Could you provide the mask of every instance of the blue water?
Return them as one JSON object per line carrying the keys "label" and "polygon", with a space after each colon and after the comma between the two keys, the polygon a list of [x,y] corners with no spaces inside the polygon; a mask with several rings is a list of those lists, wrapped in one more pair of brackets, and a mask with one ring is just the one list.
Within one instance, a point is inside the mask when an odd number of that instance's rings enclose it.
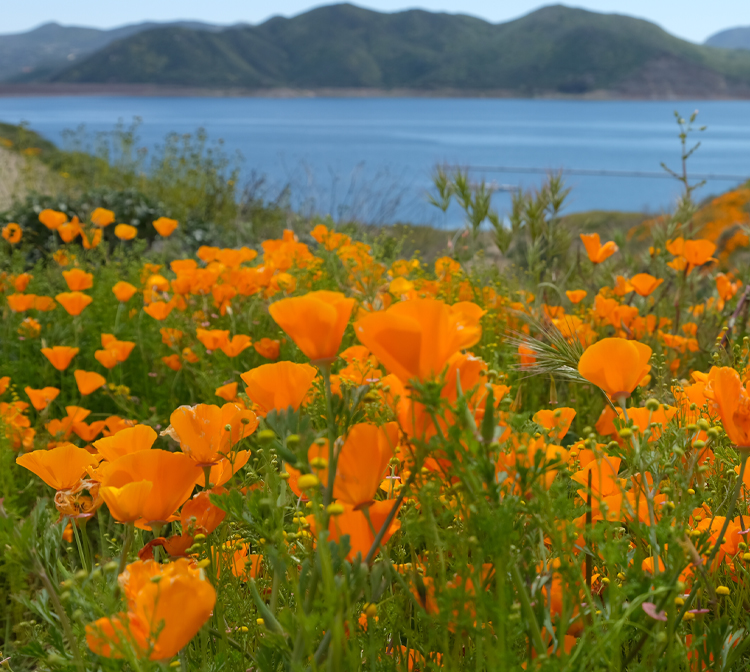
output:
{"label": "blue water", "polygon": [[[171,132],[190,133],[203,126],[212,140],[223,139],[226,151],[241,153],[243,178],[264,174],[266,195],[273,198],[288,184],[294,206],[305,212],[331,213],[336,219],[352,216],[368,222],[416,221],[440,225],[460,223],[460,213],[452,209],[447,219],[425,201],[432,171],[438,162],[471,166],[500,166],[658,172],[662,161],[678,169],[680,152],[673,112],[676,108],[686,115],[699,108],[698,122],[709,127],[700,137],[703,143],[689,163],[690,172],[750,176],[750,101],[668,102],[436,99],[325,99],[86,97],[0,98],[0,120],[15,123],[25,121],[55,143],[63,145],[62,131],[84,125],[89,133],[111,131],[119,119],[126,123],[140,117],[139,146],[154,148]],[[597,209],[660,212],[673,206],[681,188],[667,179],[570,175],[566,182],[573,189],[566,209],[570,212]],[[487,173],[483,176],[504,188],[533,188],[543,181],[539,174]],[[697,193],[698,199],[725,190],[737,181],[712,181]],[[509,192],[498,191],[492,204],[503,214],[510,206]]]}

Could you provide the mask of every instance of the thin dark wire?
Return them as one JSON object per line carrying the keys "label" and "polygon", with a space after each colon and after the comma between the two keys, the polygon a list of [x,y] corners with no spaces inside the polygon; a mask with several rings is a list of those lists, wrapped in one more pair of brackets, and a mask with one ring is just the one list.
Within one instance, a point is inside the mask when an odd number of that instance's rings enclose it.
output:
{"label": "thin dark wire", "polygon": [[[674,177],[665,172],[604,170],[584,169],[574,169],[562,168],[558,170],[564,174],[586,176],[651,178],[664,179],[674,179]],[[470,166],[448,165],[448,169],[458,169],[476,172],[487,172],[533,174],[547,174],[556,172],[555,170],[535,167],[482,166]],[[690,174],[691,179],[730,181],[744,182],[748,180],[750,176],[718,174]]]}

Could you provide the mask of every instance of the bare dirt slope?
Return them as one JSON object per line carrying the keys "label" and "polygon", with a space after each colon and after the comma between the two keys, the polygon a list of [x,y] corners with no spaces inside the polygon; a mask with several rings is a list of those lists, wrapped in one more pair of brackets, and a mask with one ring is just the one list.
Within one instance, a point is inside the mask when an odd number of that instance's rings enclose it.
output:
{"label": "bare dirt slope", "polygon": [[58,184],[59,178],[35,158],[26,156],[0,147],[0,211],[8,209],[14,201],[22,199],[31,192],[54,193]]}

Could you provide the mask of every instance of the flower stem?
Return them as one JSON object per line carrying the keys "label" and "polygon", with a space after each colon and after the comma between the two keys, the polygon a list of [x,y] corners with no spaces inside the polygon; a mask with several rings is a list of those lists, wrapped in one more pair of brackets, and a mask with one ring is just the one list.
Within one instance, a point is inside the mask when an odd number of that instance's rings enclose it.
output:
{"label": "flower stem", "polygon": [[[744,475],[750,451],[741,450],[741,457],[740,470],[733,494],[727,511],[724,523],[705,565],[709,572],[713,561],[718,552],[730,523],[735,506],[740,494],[743,482]],[[699,582],[696,581],[689,595],[677,616],[676,623],[676,627],[680,623],[690,607],[699,587]]]}
{"label": "flower stem", "polygon": [[117,575],[118,577],[124,570],[127,561],[127,557],[133,540],[134,532],[134,523],[131,522],[126,524],[126,533],[119,563]]}
{"label": "flower stem", "polygon": [[541,633],[538,626],[523,579],[520,573],[517,563],[511,562],[509,566],[511,577],[519,597],[524,614],[531,630],[531,637],[533,645],[540,657],[546,655],[546,648],[541,637]]}

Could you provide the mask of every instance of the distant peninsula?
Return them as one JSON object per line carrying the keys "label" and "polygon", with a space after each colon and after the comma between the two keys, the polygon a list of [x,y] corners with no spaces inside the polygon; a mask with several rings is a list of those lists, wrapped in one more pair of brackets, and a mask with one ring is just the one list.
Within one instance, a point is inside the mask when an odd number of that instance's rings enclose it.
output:
{"label": "distant peninsula", "polygon": [[261,24],[224,27],[185,24],[155,25],[124,31],[102,44],[102,37],[91,38],[92,52],[20,67],[16,58],[15,72],[3,65],[3,37],[0,41],[0,95],[249,95],[282,97],[301,96],[403,96],[566,97],[600,99],[750,98],[750,51],[693,44],[673,36],[647,21],[614,14],[601,14],[559,5],[543,8],[514,21],[494,24],[469,16],[410,10],[387,15],[345,3],[318,8],[291,18],[275,17]]}

